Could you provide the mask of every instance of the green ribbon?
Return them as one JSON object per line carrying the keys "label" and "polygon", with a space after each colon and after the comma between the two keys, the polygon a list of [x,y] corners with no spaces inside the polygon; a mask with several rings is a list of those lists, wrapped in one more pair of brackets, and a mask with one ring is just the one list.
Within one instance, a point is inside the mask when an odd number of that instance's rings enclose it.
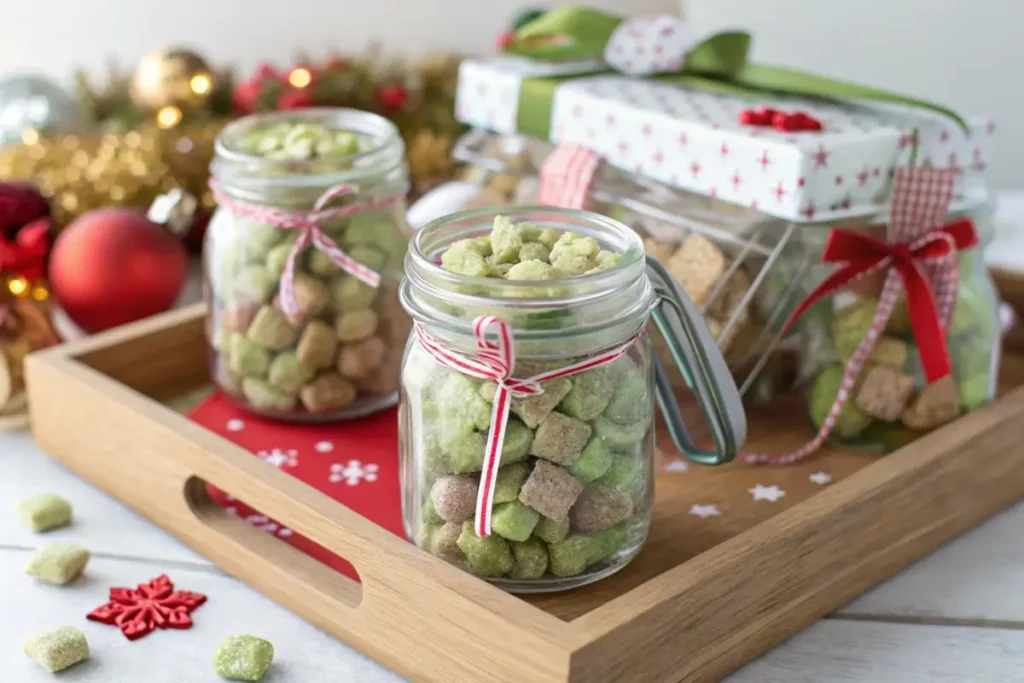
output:
{"label": "green ribbon", "polygon": [[[832,103],[858,99],[911,106],[936,112],[954,121],[966,133],[969,127],[960,115],[943,105],[893,92],[798,70],[748,63],[751,34],[740,31],[731,31],[716,34],[699,43],[686,55],[679,72],[652,76],[648,79],[692,89],[715,92],[748,99],[766,95],[795,96]],[[516,31],[513,40],[505,51],[540,61],[560,62],[564,61],[601,60],[610,37],[625,19],[587,7],[560,7],[540,16]],[[603,64],[599,66],[584,66],[568,75],[526,78],[522,81],[517,118],[517,131],[545,139],[549,139],[553,98],[558,87],[568,80],[605,73],[616,73]]]}

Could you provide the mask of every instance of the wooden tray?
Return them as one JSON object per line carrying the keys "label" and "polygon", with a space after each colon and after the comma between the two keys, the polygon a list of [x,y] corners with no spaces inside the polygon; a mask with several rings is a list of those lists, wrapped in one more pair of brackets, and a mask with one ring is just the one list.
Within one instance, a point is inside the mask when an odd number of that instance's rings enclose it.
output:
{"label": "wooden tray", "polygon": [[[31,356],[27,365],[32,421],[39,444],[67,467],[112,494],[259,591],[410,679],[443,683],[510,683],[714,681],[1024,495],[1024,448],[1019,425],[1024,416],[1024,390],[1017,391],[883,459],[832,449],[813,460],[791,468],[659,468],[653,531],[640,557],[616,576],[575,592],[525,598],[509,595],[435,558],[178,414],[165,403],[207,383],[202,305]],[[350,561],[361,576],[360,585],[216,507],[206,496],[204,482],[209,482]],[[752,417],[751,446],[776,449],[799,444],[808,434],[803,411],[785,403]],[[747,488],[778,484],[786,493],[778,502],[754,501]],[[1024,360],[1008,355],[1003,365],[1008,384],[1024,383]],[[690,513],[692,504],[717,504],[723,514],[705,519]],[[815,471],[829,472],[834,482],[824,487],[807,479]],[[663,465],[676,455],[662,453]]]}

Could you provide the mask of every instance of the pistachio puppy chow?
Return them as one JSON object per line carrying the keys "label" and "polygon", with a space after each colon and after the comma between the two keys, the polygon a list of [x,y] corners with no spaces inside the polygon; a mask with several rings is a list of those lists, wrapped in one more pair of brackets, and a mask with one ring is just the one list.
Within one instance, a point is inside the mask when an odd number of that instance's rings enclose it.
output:
{"label": "pistachio puppy chow", "polygon": [[43,493],[34,495],[22,500],[17,504],[16,513],[20,525],[27,530],[38,533],[66,526],[72,523],[72,507],[66,500],[55,494]]}
{"label": "pistachio puppy chow", "polygon": [[89,658],[90,652],[85,635],[76,627],[67,625],[53,628],[34,635],[25,640],[22,646],[23,652],[47,672],[54,673],[64,670]]}

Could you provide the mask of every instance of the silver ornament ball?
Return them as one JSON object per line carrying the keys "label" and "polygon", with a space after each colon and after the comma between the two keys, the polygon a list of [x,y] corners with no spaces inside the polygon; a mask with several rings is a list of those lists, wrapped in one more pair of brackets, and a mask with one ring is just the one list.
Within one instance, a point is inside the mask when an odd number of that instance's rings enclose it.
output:
{"label": "silver ornament ball", "polygon": [[31,75],[0,76],[0,147],[21,142],[25,129],[34,129],[39,131],[70,132],[81,129],[84,119],[79,102],[58,85],[44,77]]}

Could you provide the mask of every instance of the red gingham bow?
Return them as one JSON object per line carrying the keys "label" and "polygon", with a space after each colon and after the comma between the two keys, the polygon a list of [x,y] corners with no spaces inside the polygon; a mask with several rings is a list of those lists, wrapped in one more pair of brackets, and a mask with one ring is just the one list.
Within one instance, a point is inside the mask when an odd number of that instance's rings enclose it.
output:
{"label": "red gingham bow", "polygon": [[[500,465],[502,451],[512,398],[526,397],[544,393],[540,382],[568,376],[609,363],[626,353],[642,334],[642,330],[620,345],[577,363],[555,370],[543,372],[526,379],[516,379],[511,376],[515,365],[514,337],[508,324],[494,316],[480,316],[474,320],[473,329],[477,344],[477,353],[472,357],[450,350],[429,335],[420,323],[416,323],[415,330],[419,343],[440,364],[474,378],[493,381],[497,384],[477,499],[475,521],[477,536],[490,536],[494,489]],[[497,341],[488,340],[487,333],[494,328]]]}
{"label": "red gingham bow", "polygon": [[815,453],[827,439],[852,394],[857,377],[886,326],[901,292],[905,291],[911,327],[927,382],[931,383],[951,373],[951,366],[945,337],[955,308],[959,280],[958,250],[972,248],[978,244],[978,235],[971,220],[961,220],[943,225],[952,196],[955,173],[949,169],[925,168],[900,168],[894,180],[889,235],[890,242],[884,242],[850,230],[832,229],[823,256],[823,262],[844,264],[811,292],[785,323],[783,333],[814,303],[877,271],[884,270],[886,274],[878,305],[868,331],[846,365],[838,393],[817,434],[811,441],[792,452],[780,455],[753,453],[743,455],[746,461],[758,464],[789,464]]}
{"label": "red gingham bow", "polygon": [[318,227],[322,221],[380,209],[393,204],[401,198],[398,194],[389,195],[370,201],[359,202],[330,209],[324,208],[332,201],[356,191],[356,187],[349,185],[340,185],[330,188],[317,199],[311,212],[299,212],[280,209],[274,207],[238,201],[228,196],[215,181],[211,181],[210,185],[218,205],[228,208],[234,213],[280,229],[302,231],[288,255],[280,281],[281,307],[288,316],[296,316],[299,312],[294,289],[295,265],[299,255],[311,244],[326,255],[343,270],[374,288],[379,286],[380,274],[357,261],[340,249],[336,243]]}

